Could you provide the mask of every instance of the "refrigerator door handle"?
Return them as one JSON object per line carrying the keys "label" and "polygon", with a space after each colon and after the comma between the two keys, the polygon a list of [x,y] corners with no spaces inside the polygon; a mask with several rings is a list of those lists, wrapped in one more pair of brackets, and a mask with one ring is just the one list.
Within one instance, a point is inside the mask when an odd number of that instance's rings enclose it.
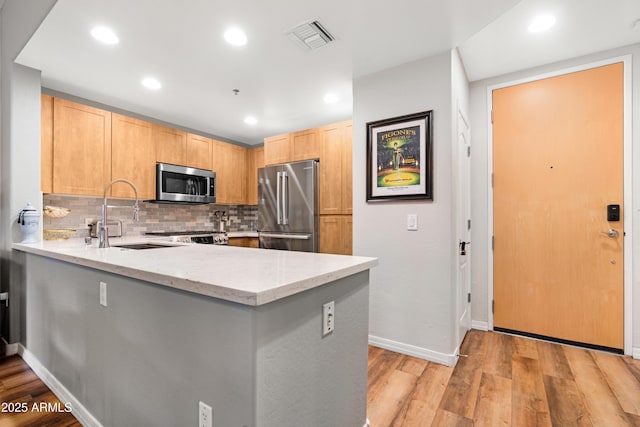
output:
{"label": "refrigerator door handle", "polygon": [[260,237],[275,238],[283,239],[302,240],[308,240],[311,238],[311,234],[306,234],[302,235],[298,234],[288,234],[272,233],[268,233],[260,232]]}
{"label": "refrigerator door handle", "polygon": [[282,172],[277,172],[276,189],[276,195],[277,217],[277,224],[279,225],[283,224],[281,219],[282,215],[281,208],[281,190]]}
{"label": "refrigerator door handle", "polygon": [[283,216],[282,225],[289,225],[289,214],[288,210],[289,206],[288,204],[289,188],[289,178],[287,172],[282,172],[282,208]]}

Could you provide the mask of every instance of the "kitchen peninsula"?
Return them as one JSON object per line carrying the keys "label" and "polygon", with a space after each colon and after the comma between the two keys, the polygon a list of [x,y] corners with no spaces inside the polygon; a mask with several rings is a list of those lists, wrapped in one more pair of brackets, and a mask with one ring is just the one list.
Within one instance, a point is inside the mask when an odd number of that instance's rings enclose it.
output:
{"label": "kitchen peninsula", "polygon": [[[209,245],[187,245],[145,250],[127,250],[117,247],[119,239],[112,239],[110,248],[86,247],[80,238],[64,242],[47,242],[12,245],[24,269],[25,359],[33,358],[82,405],[84,425],[120,425],[197,426],[199,401],[213,407],[213,426],[264,427],[303,426],[363,426],[366,416],[369,269],[378,262],[370,258]],[[335,300],[335,331],[323,336],[322,323],[323,304]]]}

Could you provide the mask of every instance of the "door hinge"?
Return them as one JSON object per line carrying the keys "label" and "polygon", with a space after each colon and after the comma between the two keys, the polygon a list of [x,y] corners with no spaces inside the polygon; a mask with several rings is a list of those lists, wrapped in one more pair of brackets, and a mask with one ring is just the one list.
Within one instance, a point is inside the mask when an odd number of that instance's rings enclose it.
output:
{"label": "door hinge", "polygon": [[491,122],[493,125],[494,121],[494,117],[493,110],[491,110]]}
{"label": "door hinge", "polygon": [[492,309],[492,314],[495,313],[495,300],[492,300],[492,306],[491,311]]}
{"label": "door hinge", "polygon": [[494,175],[492,172],[491,177],[491,186],[493,189],[494,185]]}
{"label": "door hinge", "polygon": [[467,148],[467,157],[470,157],[471,153],[471,148],[469,145]]}
{"label": "door hinge", "polygon": [[468,296],[467,301],[469,304],[471,301],[471,294],[470,292],[466,295]]}
{"label": "door hinge", "polygon": [[467,222],[467,229],[470,230],[471,230],[471,219],[468,219]]}
{"label": "door hinge", "polygon": [[491,249],[494,250],[495,248],[495,240],[494,236],[492,236],[491,241]]}

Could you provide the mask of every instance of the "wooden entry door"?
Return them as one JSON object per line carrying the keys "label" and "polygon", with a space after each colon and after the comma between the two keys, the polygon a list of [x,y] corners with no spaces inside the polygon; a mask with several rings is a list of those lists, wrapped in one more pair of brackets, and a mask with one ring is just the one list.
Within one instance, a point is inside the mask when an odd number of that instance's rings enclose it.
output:
{"label": "wooden entry door", "polygon": [[[623,63],[610,65],[536,81],[493,91],[494,225],[494,327],[616,349],[624,348],[623,285],[623,159]],[[607,205],[619,205],[620,221],[608,221]]]}

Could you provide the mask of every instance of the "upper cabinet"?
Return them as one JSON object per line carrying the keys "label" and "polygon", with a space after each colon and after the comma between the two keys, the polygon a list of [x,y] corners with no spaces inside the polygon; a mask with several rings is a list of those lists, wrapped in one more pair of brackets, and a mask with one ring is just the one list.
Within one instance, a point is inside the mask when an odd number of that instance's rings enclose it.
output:
{"label": "upper cabinet", "polygon": [[320,214],[325,215],[352,214],[352,167],[351,163],[352,155],[351,133],[352,129],[351,121],[346,121],[319,128],[320,144]]}
{"label": "upper cabinet", "polygon": [[153,140],[156,146],[156,160],[157,162],[181,165],[186,165],[187,141],[187,134],[183,131],[154,124],[152,127],[153,131]]}
{"label": "upper cabinet", "polygon": [[317,128],[265,138],[264,143],[265,150],[264,154],[265,164],[269,165],[312,159],[320,158],[320,149],[318,128]]}
{"label": "upper cabinet", "polygon": [[247,149],[247,192],[246,203],[250,205],[258,205],[258,169],[264,167],[265,163],[264,158],[264,147],[257,147],[259,148]]}
{"label": "upper cabinet", "polygon": [[[155,178],[156,146],[153,139],[153,127],[151,123],[118,114],[112,112],[112,164],[111,171],[113,179],[127,179],[135,184],[138,190],[138,198],[143,199],[150,199],[155,198]],[[113,197],[127,198],[134,198],[134,193],[130,186],[115,184],[110,192]]]}
{"label": "upper cabinet", "polygon": [[48,95],[43,94],[41,97],[41,180],[41,191],[45,193],[53,193],[53,97]]}
{"label": "upper cabinet", "polygon": [[264,143],[264,157],[265,165],[269,165],[289,162],[291,158],[291,134],[284,134],[281,135],[265,138]]}
{"label": "upper cabinet", "polygon": [[213,169],[216,173],[216,188],[217,192],[216,201],[217,204],[246,204],[247,170],[247,149],[236,145],[213,140],[213,155],[212,159]]}
{"label": "upper cabinet", "polygon": [[197,168],[211,170],[212,166],[213,139],[194,134],[188,133],[187,135],[186,150],[186,166],[189,166]]}
{"label": "upper cabinet", "polygon": [[291,137],[290,160],[295,161],[305,160],[318,158],[320,157],[320,153],[318,137],[318,129],[316,128],[293,133]]}
{"label": "upper cabinet", "polygon": [[111,112],[57,98],[53,98],[53,144],[52,155],[53,161],[52,192],[62,194],[91,195],[102,196],[105,187],[111,179]]}

